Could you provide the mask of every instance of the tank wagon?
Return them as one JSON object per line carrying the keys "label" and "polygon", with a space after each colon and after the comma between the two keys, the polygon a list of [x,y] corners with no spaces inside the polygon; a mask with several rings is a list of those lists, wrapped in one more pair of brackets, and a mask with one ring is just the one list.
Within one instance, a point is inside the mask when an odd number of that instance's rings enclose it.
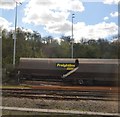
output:
{"label": "tank wagon", "polygon": [[61,80],[64,82],[69,82],[80,85],[91,85],[98,84],[107,85],[116,84],[118,79],[118,60],[116,59],[80,59],[82,58],[77,59],[59,58],[20,58],[19,66],[17,68],[18,74],[19,72],[19,77],[20,79],[33,80],[40,80],[41,78],[44,79],[54,79]]}

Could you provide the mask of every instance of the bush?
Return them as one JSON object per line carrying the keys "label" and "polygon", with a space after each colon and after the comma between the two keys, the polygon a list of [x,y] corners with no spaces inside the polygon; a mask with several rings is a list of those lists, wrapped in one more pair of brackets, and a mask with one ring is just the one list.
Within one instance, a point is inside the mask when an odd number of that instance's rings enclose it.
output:
{"label": "bush", "polygon": [[11,77],[14,76],[14,72],[15,66],[14,68],[12,64],[8,64],[3,68],[2,69],[2,81],[3,85],[5,83],[7,83],[12,80]]}

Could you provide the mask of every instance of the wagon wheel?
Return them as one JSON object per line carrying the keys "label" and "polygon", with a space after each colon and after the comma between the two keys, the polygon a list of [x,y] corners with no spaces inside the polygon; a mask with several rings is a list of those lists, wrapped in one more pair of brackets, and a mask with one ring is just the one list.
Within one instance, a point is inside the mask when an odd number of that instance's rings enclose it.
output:
{"label": "wagon wheel", "polygon": [[84,80],[83,79],[79,79],[78,82],[79,85],[83,85],[84,84]]}

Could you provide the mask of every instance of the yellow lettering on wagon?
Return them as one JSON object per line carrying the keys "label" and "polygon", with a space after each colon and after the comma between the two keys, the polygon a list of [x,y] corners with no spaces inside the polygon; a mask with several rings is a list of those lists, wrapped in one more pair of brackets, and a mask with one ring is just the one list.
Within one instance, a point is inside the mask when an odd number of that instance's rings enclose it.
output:
{"label": "yellow lettering on wagon", "polygon": [[58,63],[57,62],[56,67],[65,68],[68,70],[73,70],[71,69],[75,68],[75,64],[73,63]]}

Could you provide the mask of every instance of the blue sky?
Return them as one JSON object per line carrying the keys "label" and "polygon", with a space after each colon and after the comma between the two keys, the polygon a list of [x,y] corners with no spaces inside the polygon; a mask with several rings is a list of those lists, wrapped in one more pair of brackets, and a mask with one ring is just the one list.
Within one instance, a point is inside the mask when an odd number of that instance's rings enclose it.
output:
{"label": "blue sky", "polygon": [[[61,35],[70,36],[71,36],[71,21],[72,13],[76,14],[74,20],[73,18],[74,38],[76,42],[80,40],[82,38],[86,38],[91,39],[91,38],[95,39],[102,38],[107,38],[117,34],[118,30],[118,0],[99,0],[102,2],[94,2],[94,0],[91,1],[93,2],[90,2],[90,0],[61,0],[60,1],[56,0],[16,0],[18,2],[22,2],[22,5],[18,5],[18,19],[17,26],[19,27],[23,27],[24,29],[28,29],[28,31],[34,31],[32,30],[39,32],[42,36],[42,37],[51,35],[55,38],[59,38]],[[0,2],[0,9],[2,13],[0,17],[0,26],[2,29],[5,28],[9,30],[14,29],[15,9],[15,0],[2,0]]]}

